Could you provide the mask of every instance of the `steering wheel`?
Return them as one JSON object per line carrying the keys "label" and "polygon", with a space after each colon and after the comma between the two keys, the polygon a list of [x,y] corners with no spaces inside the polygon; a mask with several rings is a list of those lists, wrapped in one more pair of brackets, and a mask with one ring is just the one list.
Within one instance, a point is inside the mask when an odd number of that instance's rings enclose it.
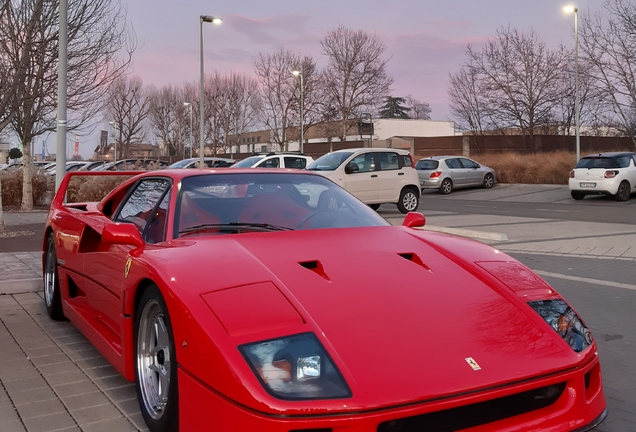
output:
{"label": "steering wheel", "polygon": [[317,215],[321,213],[329,212],[333,212],[335,210],[331,209],[319,209],[312,212],[306,216],[297,224],[296,229],[302,229],[302,226],[307,222]]}

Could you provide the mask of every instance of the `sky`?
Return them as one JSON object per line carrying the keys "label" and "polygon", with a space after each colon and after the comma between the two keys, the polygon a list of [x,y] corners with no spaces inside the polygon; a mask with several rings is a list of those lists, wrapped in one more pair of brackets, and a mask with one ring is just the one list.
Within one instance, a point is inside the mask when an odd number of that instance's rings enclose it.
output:
{"label": "sky", "polygon": [[[456,72],[466,59],[465,52],[467,44],[480,46],[495,34],[498,29],[509,25],[523,31],[533,29],[552,49],[561,44],[573,46],[574,17],[563,12],[562,7],[571,3],[552,0],[383,0],[237,0],[218,2],[207,2],[199,0],[119,0],[127,7],[129,23],[133,26],[139,43],[131,73],[142,78],[145,84],[158,86],[199,81],[199,15],[219,16],[225,21],[220,25],[204,24],[204,61],[206,73],[230,71],[252,73],[252,60],[260,53],[271,53],[282,47],[315,58],[320,67],[327,63],[320,44],[326,33],[340,25],[377,34],[387,46],[388,72],[394,79],[392,96],[412,96],[431,105],[433,120],[453,120],[448,107],[447,92],[449,73]],[[581,14],[602,10],[603,0],[576,0]],[[88,156],[95,144],[81,142],[82,155]],[[54,134],[48,138],[50,149],[55,147]]]}

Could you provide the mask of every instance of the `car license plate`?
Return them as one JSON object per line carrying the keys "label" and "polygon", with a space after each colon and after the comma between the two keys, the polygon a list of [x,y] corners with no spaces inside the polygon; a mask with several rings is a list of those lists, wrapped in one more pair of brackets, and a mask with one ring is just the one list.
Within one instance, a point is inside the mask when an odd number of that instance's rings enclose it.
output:
{"label": "car license plate", "polygon": [[581,188],[594,188],[596,187],[596,183],[594,182],[580,182],[580,184],[579,184]]}

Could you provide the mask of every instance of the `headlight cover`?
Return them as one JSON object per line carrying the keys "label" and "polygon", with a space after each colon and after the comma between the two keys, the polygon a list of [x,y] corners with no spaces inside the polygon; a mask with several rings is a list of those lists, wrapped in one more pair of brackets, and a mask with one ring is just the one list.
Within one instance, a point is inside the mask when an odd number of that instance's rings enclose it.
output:
{"label": "headlight cover", "polygon": [[347,398],[351,396],[351,391],[324,348],[313,333],[305,333],[282,338],[241,345],[239,349],[265,389],[274,397],[285,400],[301,400]]}
{"label": "headlight cover", "polygon": [[583,351],[593,343],[593,341],[591,333],[571,307],[562,299],[556,299],[552,300],[536,301],[527,303],[545,320],[570,346],[577,353]]}

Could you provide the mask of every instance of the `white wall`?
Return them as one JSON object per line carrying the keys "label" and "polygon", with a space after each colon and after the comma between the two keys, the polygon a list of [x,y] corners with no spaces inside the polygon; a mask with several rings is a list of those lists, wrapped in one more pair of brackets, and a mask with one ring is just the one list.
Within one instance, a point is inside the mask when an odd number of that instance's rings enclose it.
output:
{"label": "white wall", "polygon": [[415,119],[374,119],[374,140],[386,140],[392,137],[424,137],[453,136],[455,133],[455,123],[451,121],[417,120]]}

